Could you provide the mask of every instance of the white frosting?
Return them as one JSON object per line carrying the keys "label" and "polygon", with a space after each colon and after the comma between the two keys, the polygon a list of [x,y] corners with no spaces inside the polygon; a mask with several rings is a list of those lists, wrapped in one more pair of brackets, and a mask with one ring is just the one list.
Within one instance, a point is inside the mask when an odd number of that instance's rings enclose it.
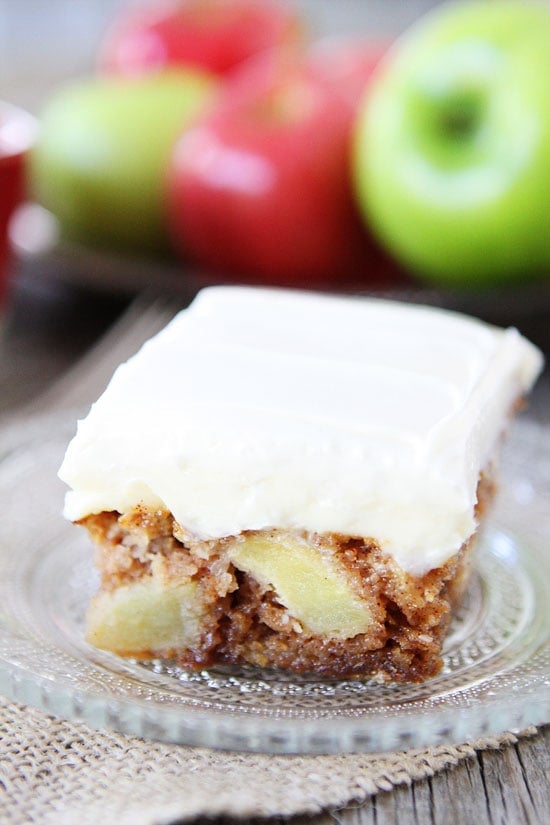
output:
{"label": "white frosting", "polygon": [[204,289],[190,306],[116,371],[107,389],[80,424],[61,467],[60,477],[73,489],[67,493],[65,513],[70,520],[105,510],[125,511],[141,501],[150,506],[166,506],[185,529],[205,538],[237,534],[243,530],[277,527],[336,532],[374,538],[404,569],[418,575],[446,561],[476,529],[474,510],[479,473],[489,460],[516,398],[528,391],[542,367],[541,353],[514,329],[502,330],[454,313],[375,299],[339,298],[290,291],[232,287]]}

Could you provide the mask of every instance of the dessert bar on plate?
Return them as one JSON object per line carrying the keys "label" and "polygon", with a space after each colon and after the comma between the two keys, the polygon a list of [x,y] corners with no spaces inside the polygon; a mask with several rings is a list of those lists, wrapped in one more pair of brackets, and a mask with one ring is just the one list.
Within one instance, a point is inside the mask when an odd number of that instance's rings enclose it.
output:
{"label": "dessert bar on plate", "polygon": [[202,291],[193,303],[118,370],[70,443],[59,475],[71,488],[66,497],[65,516],[86,527],[95,543],[101,585],[87,612],[87,638],[92,645],[132,658],[174,658],[184,668],[202,668],[220,664],[248,664],[336,678],[380,678],[392,681],[421,681],[437,673],[451,612],[465,588],[477,531],[494,490],[496,457],[503,433],[542,367],[541,353],[514,329],[503,330],[448,311],[374,299],[344,298],[275,289],[216,287]]}

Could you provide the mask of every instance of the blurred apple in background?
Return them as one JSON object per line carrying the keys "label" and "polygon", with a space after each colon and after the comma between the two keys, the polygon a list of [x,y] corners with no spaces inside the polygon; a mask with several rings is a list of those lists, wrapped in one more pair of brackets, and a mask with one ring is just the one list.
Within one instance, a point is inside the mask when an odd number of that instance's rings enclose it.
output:
{"label": "blurred apple in background", "polygon": [[275,0],[173,0],[142,7],[123,9],[107,35],[99,56],[99,68],[109,74],[136,75],[172,67],[191,65],[224,75],[252,56],[266,49],[293,46],[301,41],[303,29],[300,17],[291,7]]}
{"label": "blurred apple in background", "polygon": [[397,41],[378,69],[358,122],[355,146],[355,176],[357,196],[366,220],[393,254],[425,281],[444,286],[484,286],[521,280],[550,271],[550,5],[543,3],[497,0],[456,4],[435,10]]}
{"label": "blurred apple in background", "polygon": [[[248,63],[224,89],[213,111],[178,141],[167,177],[170,228],[175,245],[203,267],[236,280],[328,288],[360,287],[387,277],[391,269],[362,226],[353,201],[349,164],[351,131],[357,109],[358,88],[364,89],[380,54],[378,45],[373,53],[363,44],[360,61],[351,49],[345,74],[353,79],[348,97],[342,93],[342,82],[318,56],[307,53],[300,58],[273,52]],[[340,59],[346,48],[340,43]]]}
{"label": "blurred apple in background", "polygon": [[135,79],[88,80],[74,84],[60,91],[51,99],[42,116],[40,135],[31,157],[30,174],[32,187],[39,201],[56,215],[64,235],[87,243],[133,250],[166,251],[167,245],[164,210],[164,181],[166,164],[176,138],[209,105],[218,85],[213,75],[193,70],[187,70]]}

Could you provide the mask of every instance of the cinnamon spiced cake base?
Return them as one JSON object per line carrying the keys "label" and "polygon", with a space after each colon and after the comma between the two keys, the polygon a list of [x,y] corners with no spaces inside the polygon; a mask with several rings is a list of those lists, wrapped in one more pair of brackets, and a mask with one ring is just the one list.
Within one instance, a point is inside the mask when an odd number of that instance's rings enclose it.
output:
{"label": "cinnamon spiced cake base", "polygon": [[[404,572],[372,539],[281,530],[253,531],[215,541],[193,541],[166,510],[154,511],[140,505],[124,515],[109,511],[82,519],[96,545],[96,564],[101,576],[101,590],[89,607],[87,637],[94,646],[136,658],[173,658],[183,667],[197,669],[222,664],[248,664],[336,678],[379,677],[393,681],[420,682],[437,673],[441,665],[441,649],[453,607],[458,603],[467,582],[474,540],[469,540],[448,562],[418,578]],[[492,485],[484,478],[479,486],[478,516],[492,495]]]}

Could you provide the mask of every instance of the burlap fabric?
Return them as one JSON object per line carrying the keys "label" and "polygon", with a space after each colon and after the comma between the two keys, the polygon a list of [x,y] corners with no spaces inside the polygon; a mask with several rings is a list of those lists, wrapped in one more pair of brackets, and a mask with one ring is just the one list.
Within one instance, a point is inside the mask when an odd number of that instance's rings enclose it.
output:
{"label": "burlap fabric", "polygon": [[275,756],[215,751],[146,741],[108,731],[95,731],[82,724],[51,718],[35,710],[0,699],[0,733],[2,753],[0,772],[0,823],[39,823],[43,825],[112,825],[162,825],[203,815],[230,815],[241,817],[313,813],[363,800],[369,795],[426,777],[471,756],[479,749],[496,748],[515,742],[517,737],[509,733],[458,746],[441,746],[380,755],[298,756]]}

